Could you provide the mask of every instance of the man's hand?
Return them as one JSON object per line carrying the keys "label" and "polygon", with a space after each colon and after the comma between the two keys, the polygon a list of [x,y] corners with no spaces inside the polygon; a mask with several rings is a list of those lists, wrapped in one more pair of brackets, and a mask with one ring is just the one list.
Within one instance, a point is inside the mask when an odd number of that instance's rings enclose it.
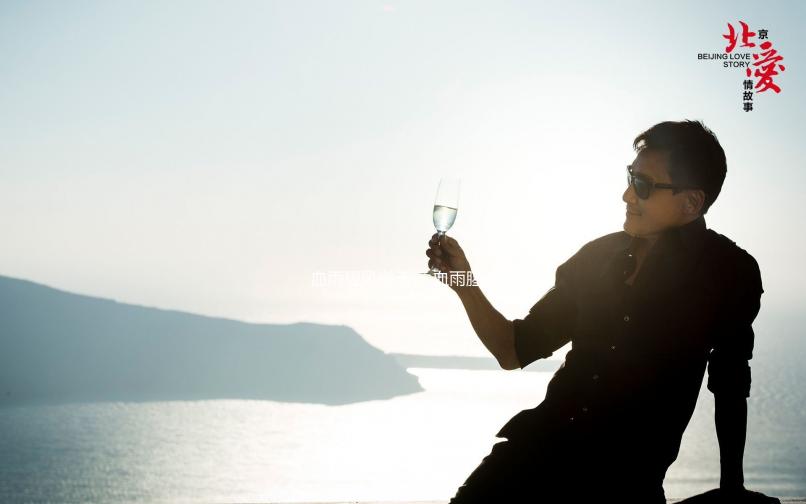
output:
{"label": "man's hand", "polygon": [[466,271],[470,271],[470,265],[462,249],[456,240],[446,235],[439,238],[436,232],[431,238],[426,254],[429,258],[428,267],[436,266],[442,272],[448,274],[446,279],[441,280],[450,286],[453,290],[457,292],[464,287],[450,281],[450,272],[461,272],[464,276]]}
{"label": "man's hand", "polygon": [[780,500],[774,497],[770,497],[758,492],[750,491],[742,487],[732,490],[716,489],[691,497],[679,502],[678,504],[780,504]]}

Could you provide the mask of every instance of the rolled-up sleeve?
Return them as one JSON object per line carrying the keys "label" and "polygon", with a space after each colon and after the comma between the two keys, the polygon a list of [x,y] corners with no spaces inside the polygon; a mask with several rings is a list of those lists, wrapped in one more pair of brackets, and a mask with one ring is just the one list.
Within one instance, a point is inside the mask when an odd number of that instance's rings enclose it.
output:
{"label": "rolled-up sleeve", "polygon": [[713,347],[709,355],[707,388],[716,395],[748,398],[751,386],[751,373],[749,364],[754,346],[754,333],[752,324],[760,309],[760,298],[763,291],[758,264],[752,256],[745,253],[728,284],[731,286],[726,295],[717,324]]}
{"label": "rolled-up sleeve", "polygon": [[579,257],[584,248],[556,269],[555,284],[531,307],[525,318],[513,320],[515,349],[521,369],[536,360],[548,357],[571,340],[576,317],[576,309],[574,279],[577,274]]}

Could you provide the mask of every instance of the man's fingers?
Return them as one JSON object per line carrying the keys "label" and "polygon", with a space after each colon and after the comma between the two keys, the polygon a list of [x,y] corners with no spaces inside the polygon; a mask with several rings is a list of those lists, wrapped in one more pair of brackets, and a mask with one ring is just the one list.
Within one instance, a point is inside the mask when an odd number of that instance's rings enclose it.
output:
{"label": "man's fingers", "polygon": [[431,249],[427,249],[426,252],[426,256],[430,258],[434,259],[438,261],[441,261],[441,251],[437,249],[436,251],[435,251]]}
{"label": "man's fingers", "polygon": [[456,257],[460,257],[463,255],[463,251],[456,241],[456,240],[450,238],[441,244],[443,249],[449,256]]}
{"label": "man's fingers", "polygon": [[441,243],[448,251],[449,253],[454,254],[461,250],[461,248],[456,240],[449,236],[445,235]]}
{"label": "man's fingers", "polygon": [[439,236],[436,232],[429,241],[429,246],[432,253],[438,257],[445,255],[453,257],[462,257],[463,252],[457,241],[451,237],[445,235]]}

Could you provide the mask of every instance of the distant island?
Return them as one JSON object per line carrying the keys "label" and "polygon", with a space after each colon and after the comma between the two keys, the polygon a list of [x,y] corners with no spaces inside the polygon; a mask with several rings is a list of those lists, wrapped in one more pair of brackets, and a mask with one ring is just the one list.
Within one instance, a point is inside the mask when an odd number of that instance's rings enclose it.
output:
{"label": "distant island", "polygon": [[191,400],[230,398],[319,403],[333,405],[388,398],[422,391],[419,381],[394,358],[369,344],[348,326],[301,323],[283,325],[250,323],[133,305],[62,291],[28,281],[0,276],[0,404],[55,402]]}
{"label": "distant island", "polygon": [[[497,361],[492,357],[452,356],[424,355],[397,353],[390,353],[389,355],[395,358],[400,365],[406,368],[429,368],[475,370],[502,370]],[[539,359],[521,370],[529,372],[555,372],[561,366],[563,361],[554,359]]]}

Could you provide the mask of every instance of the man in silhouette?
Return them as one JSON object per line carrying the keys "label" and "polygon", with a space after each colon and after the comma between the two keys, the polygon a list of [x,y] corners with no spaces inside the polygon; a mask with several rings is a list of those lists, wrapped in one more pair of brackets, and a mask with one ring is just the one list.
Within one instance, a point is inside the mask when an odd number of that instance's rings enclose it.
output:
{"label": "man in silhouette", "polygon": [[758,312],[763,289],[758,264],[751,255],[724,236],[706,228],[704,216],[719,194],[726,174],[726,156],[715,135],[698,121],[662,122],[639,134],[632,144],[638,155],[627,168],[628,185],[621,198],[626,204],[623,230],[589,241],[556,270],[555,283],[522,319],[507,320],[491,305],[478,286],[460,286],[450,280],[450,272],[471,270],[466,256],[454,238],[432,236],[426,255],[446,276],[439,277],[457,293],[479,338],[504,369],[522,368],[572,342],[572,349],[549,383],[543,403],[514,415],[496,435],[502,438],[457,491],[451,504],[513,502],[584,502],[588,499],[622,502],[666,503],[662,485],[667,469],[676,458],[683,433],[691,417],[707,367],[709,389],[715,396],[715,423],[719,444],[721,468],[720,487],[698,498],[711,502],[773,502],[777,500],[744,489],[742,463],[751,377],[748,362],[752,355],[754,333],[751,325]]}

